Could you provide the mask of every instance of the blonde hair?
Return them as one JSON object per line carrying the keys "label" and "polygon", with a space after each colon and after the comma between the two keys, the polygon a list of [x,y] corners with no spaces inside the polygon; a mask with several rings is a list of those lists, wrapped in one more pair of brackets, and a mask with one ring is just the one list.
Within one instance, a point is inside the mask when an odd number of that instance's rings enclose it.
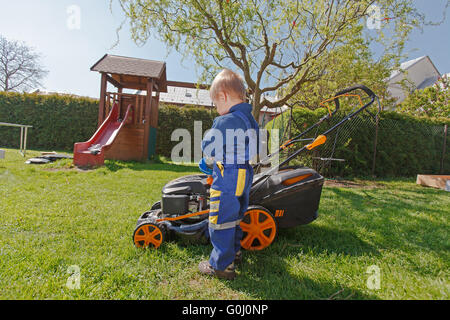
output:
{"label": "blonde hair", "polygon": [[214,80],[211,86],[210,90],[210,94],[211,98],[215,98],[221,92],[232,93],[238,98],[242,99],[244,102],[246,99],[246,90],[244,82],[242,77],[238,74],[228,69],[225,69],[219,73]]}

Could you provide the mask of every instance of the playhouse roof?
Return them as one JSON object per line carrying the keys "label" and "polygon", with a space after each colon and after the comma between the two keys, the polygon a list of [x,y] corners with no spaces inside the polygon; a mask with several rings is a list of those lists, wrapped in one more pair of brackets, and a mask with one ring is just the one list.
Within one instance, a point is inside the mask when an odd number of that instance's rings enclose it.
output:
{"label": "playhouse roof", "polygon": [[95,71],[103,73],[109,73],[113,79],[117,82],[117,84],[125,88],[135,89],[139,90],[146,89],[146,81],[149,77],[155,80],[160,92],[167,92],[166,66],[165,62],[144,59],[127,57],[106,54],[96,63],[91,67],[91,71]]}

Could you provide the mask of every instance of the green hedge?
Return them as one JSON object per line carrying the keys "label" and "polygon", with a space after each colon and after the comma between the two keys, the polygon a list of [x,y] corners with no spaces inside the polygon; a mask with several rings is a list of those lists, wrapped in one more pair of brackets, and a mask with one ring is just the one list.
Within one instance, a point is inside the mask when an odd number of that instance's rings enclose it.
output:
{"label": "green hedge", "polygon": [[[443,148],[444,124],[450,124],[450,119],[441,118],[439,119],[431,119],[424,117],[416,117],[394,112],[386,112],[381,115],[378,144],[377,164],[375,174],[382,176],[411,176],[419,173],[428,174],[438,174],[439,172]],[[444,173],[450,173],[450,138],[447,132],[446,148],[446,152],[444,164]]]}
{"label": "green hedge", "polygon": [[[191,136],[191,146],[194,147],[194,121],[202,121],[202,134],[207,130],[211,128],[214,118],[218,116],[215,110],[211,110],[201,107],[184,107],[182,108],[174,106],[168,106],[161,104],[159,111],[159,126],[157,136],[157,154],[168,157],[170,157],[174,146],[180,143],[179,141],[171,142],[171,136],[174,130],[181,128],[188,130]],[[194,155],[194,151],[192,148],[192,156]]]}
{"label": "green hedge", "polygon": [[[21,124],[34,126],[29,131],[27,144],[29,149],[49,150],[73,151],[74,143],[88,140],[93,135],[97,128],[98,110],[98,100],[71,96],[26,94],[0,92],[0,122]],[[159,127],[157,135],[157,154],[170,157],[172,148],[180,142],[171,142],[171,133],[178,128],[188,129],[194,139],[194,120],[203,122],[203,132],[210,128],[217,113],[204,108],[187,106],[183,108],[161,104],[159,115]],[[0,127],[0,147],[19,148],[20,128]]]}
{"label": "green hedge", "polygon": [[[29,149],[48,150],[61,150],[71,151],[75,142],[85,141],[89,139],[95,131],[97,126],[98,110],[98,101],[94,99],[59,95],[45,95],[10,93],[0,92],[0,122],[20,124],[34,126],[29,129],[27,146]],[[0,127],[0,147],[4,147],[19,148],[20,128]]]}
{"label": "green hedge", "polygon": [[[0,122],[15,123],[34,126],[29,130],[28,149],[72,151],[74,143],[88,140],[97,128],[98,100],[71,96],[6,93],[0,92]],[[413,176],[419,173],[430,174],[439,173],[442,150],[442,127],[445,123],[450,124],[450,119],[446,118],[435,119],[423,117],[416,117],[393,112],[383,112],[380,118],[375,175],[380,176]],[[323,169],[323,173],[329,176],[366,176],[371,174],[375,131],[374,123],[368,116],[361,116],[342,127],[339,139],[348,134],[348,138],[336,145],[336,151],[333,157],[347,159],[344,163],[333,162],[332,166]],[[211,127],[213,121],[217,114],[214,110],[196,107],[180,107],[160,105],[159,126],[157,137],[157,154],[169,157],[174,146],[180,142],[171,142],[172,131],[179,128],[187,129],[194,139],[194,121],[202,121],[202,133]],[[303,108],[299,108],[293,111],[294,120],[303,128],[313,124],[327,112],[323,108],[313,111]],[[0,127],[0,147],[18,148],[20,132],[19,128]],[[268,123],[266,129],[281,128],[286,127],[289,116],[285,114]],[[450,173],[450,137],[447,137],[446,157],[444,163],[444,173]],[[310,166],[315,166],[312,156],[300,158],[297,162]],[[321,151],[333,144],[333,136],[330,136],[327,144],[318,148],[314,156],[319,156]],[[336,123],[343,115],[341,114],[322,126],[321,130]]]}
{"label": "green hedge", "polygon": [[[437,118],[417,117],[395,112],[381,112],[379,124],[375,175],[380,177],[399,176],[414,176],[419,173],[428,174],[439,174],[443,147],[443,124],[450,124],[450,118]],[[325,176],[368,176],[372,174],[372,170],[375,136],[375,121],[364,112],[357,117],[343,125],[339,134],[333,158],[345,159],[345,162],[332,162],[330,166],[326,166],[320,170]],[[293,111],[293,116],[297,123],[303,128],[311,125],[318,121],[325,113],[324,108],[313,111],[303,108]],[[313,157],[322,156],[329,156],[334,141],[335,135],[331,133],[326,144],[317,148],[314,153],[305,154],[296,161],[308,166],[314,166]],[[289,120],[287,116],[283,118],[279,117],[268,123],[266,127],[269,131],[273,128],[280,128],[280,137],[283,133],[283,129],[287,130]],[[450,173],[450,137],[447,136],[446,154],[444,164],[444,173]],[[342,112],[331,120],[320,127],[319,134],[329,128],[345,116]],[[300,131],[293,130],[293,136]]]}

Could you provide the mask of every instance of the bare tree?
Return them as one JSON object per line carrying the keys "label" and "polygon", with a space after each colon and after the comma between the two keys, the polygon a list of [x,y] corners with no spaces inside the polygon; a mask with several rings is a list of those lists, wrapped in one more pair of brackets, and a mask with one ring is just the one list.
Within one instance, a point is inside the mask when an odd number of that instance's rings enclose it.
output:
{"label": "bare tree", "polygon": [[27,91],[35,88],[41,86],[41,81],[48,73],[48,71],[44,69],[40,63],[41,55],[36,52],[25,44],[17,41],[10,41],[0,35],[0,90],[8,92],[9,91]]}

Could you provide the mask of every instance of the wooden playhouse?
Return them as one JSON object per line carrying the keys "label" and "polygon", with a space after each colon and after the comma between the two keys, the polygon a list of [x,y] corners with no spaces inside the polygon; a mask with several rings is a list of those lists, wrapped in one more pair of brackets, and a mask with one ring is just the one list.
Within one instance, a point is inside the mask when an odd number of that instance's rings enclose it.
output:
{"label": "wooden playhouse", "polygon": [[[156,153],[156,139],[158,123],[159,93],[167,91],[166,64],[163,62],[111,55],[107,54],[91,67],[91,71],[99,72],[101,76],[100,99],[98,113],[98,130],[89,141],[75,144],[74,153],[74,164],[78,166],[94,166],[103,165],[105,159],[111,159],[129,161],[142,161],[148,159]],[[115,88],[114,92],[108,91],[108,83]],[[131,89],[132,93],[125,93],[125,89]]]}

